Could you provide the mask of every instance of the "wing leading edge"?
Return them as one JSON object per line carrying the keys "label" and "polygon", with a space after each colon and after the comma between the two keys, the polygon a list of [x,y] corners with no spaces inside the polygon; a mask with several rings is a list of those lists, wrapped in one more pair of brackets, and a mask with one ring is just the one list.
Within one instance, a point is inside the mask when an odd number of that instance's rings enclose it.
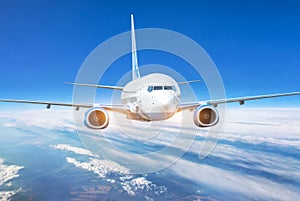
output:
{"label": "wing leading edge", "polygon": [[[180,104],[178,108],[178,112],[179,111],[190,109],[194,109],[199,106],[205,104],[213,105],[213,106],[217,107],[218,104],[222,104],[236,102],[240,103],[242,106],[245,102],[245,101],[262,99],[280,97],[289,96],[300,95],[300,92],[291,92],[291,93],[269,94],[270,95],[249,96],[233,98],[224,99],[220,99],[194,102],[184,103]],[[46,105],[46,108],[49,109],[53,106],[60,106],[73,107],[77,110],[79,110],[79,108],[89,108],[93,107],[98,106],[113,112],[117,112],[127,114],[130,110],[129,106],[125,105],[117,104],[119,105],[105,105],[100,104],[100,105],[89,104],[81,103],[83,104],[65,103],[56,102],[40,101],[23,100],[5,99],[0,99],[0,102],[26,103],[33,104],[37,104]]]}
{"label": "wing leading edge", "polygon": [[292,92],[290,93],[269,94],[267,95],[249,96],[242,97],[223,99],[209,100],[205,101],[197,102],[184,103],[180,104],[178,110],[180,111],[188,109],[193,109],[203,104],[208,104],[217,107],[218,104],[223,104],[228,103],[237,102],[241,105],[242,105],[246,102],[245,101],[262,99],[280,97],[289,96],[300,95],[300,92]]}
{"label": "wing leading edge", "polygon": [[46,105],[46,108],[50,110],[51,106],[59,106],[72,107],[76,109],[77,110],[79,110],[79,108],[90,108],[98,106],[96,107],[101,107],[109,111],[123,113],[127,114],[128,113],[130,108],[125,105],[117,104],[119,105],[107,105],[103,104],[97,105],[91,104],[87,104],[65,103],[56,102],[40,101],[23,100],[5,99],[0,99],[0,103],[1,102],[22,103]]}
{"label": "wing leading edge", "polygon": [[92,87],[97,88],[103,88],[108,89],[119,90],[123,90],[123,87],[119,86],[102,85],[89,84],[79,83],[65,82],[65,84],[75,85],[80,86]]}

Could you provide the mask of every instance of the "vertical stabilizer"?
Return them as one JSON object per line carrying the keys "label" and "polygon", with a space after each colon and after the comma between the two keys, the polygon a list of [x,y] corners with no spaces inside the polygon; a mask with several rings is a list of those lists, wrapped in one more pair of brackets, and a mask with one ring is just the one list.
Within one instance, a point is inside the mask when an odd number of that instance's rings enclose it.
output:
{"label": "vertical stabilizer", "polygon": [[137,53],[136,48],[135,32],[134,25],[134,19],[132,14],[131,16],[131,32],[132,48],[132,79],[134,80],[140,78],[140,75],[138,67]]}

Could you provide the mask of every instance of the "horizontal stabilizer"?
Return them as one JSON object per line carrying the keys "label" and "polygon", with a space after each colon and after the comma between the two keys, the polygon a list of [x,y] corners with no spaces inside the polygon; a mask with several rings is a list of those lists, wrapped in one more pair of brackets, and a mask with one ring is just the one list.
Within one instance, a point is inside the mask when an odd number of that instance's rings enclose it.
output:
{"label": "horizontal stabilizer", "polygon": [[80,86],[92,87],[97,88],[103,88],[110,89],[119,90],[123,90],[123,87],[117,86],[101,85],[87,84],[77,83],[65,82],[65,84],[68,84]]}

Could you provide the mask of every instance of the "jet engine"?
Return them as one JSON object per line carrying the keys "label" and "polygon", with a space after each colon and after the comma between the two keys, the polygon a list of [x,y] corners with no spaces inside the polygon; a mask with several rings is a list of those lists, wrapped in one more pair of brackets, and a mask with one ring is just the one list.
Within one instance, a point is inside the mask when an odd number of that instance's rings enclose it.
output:
{"label": "jet engine", "polygon": [[85,118],[84,123],[88,128],[95,129],[103,129],[107,127],[109,123],[109,117],[108,112],[103,108],[99,107],[95,107],[90,109],[85,113]]}
{"label": "jet engine", "polygon": [[201,127],[208,127],[213,126],[217,124],[219,120],[219,115],[217,109],[210,105],[200,105],[194,112],[194,114],[193,119],[196,126]]}

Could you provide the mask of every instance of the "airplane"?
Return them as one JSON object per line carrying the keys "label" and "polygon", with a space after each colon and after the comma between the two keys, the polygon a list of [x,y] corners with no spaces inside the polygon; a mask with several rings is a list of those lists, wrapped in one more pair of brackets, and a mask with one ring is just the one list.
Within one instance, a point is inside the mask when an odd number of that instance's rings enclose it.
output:
{"label": "airplane", "polygon": [[109,118],[108,111],[121,113],[127,115],[128,119],[147,122],[154,121],[161,121],[171,118],[175,113],[186,110],[194,111],[193,118],[194,124],[199,127],[210,127],[216,125],[219,121],[219,114],[217,108],[218,105],[227,103],[238,102],[241,106],[247,101],[254,100],[287,96],[300,95],[300,92],[283,93],[253,96],[240,97],[223,99],[200,101],[185,103],[180,103],[180,85],[186,84],[199,81],[200,80],[195,80],[183,82],[177,82],[171,77],[165,74],[158,73],[154,73],[143,76],[140,75],[138,64],[136,44],[134,22],[133,14],[131,17],[131,32],[132,54],[132,81],[128,82],[125,86],[118,86],[98,85],[79,83],[71,83],[67,82],[67,84],[89,87],[103,88],[121,91],[121,100],[122,104],[114,105],[103,105],[96,106],[93,104],[81,104],[65,103],[40,101],[5,99],[0,99],[0,102],[9,102],[20,103],[39,104],[46,105],[47,110],[52,106],[59,106],[74,107],[77,111],[80,108],[88,108],[85,114],[84,125],[91,129],[105,129],[109,124]]}

